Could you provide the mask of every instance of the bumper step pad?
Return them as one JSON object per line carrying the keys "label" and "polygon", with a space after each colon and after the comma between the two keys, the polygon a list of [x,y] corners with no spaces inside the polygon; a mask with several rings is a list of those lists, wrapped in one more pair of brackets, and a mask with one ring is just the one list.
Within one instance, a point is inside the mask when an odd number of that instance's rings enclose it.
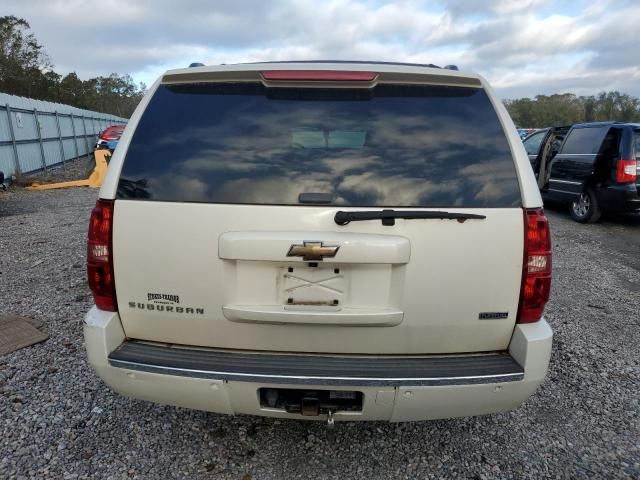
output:
{"label": "bumper step pad", "polygon": [[330,355],[263,353],[242,353],[235,351],[178,347],[132,340],[125,342],[109,355],[109,361],[112,366],[132,370],[187,377],[249,382],[312,385],[377,386],[459,385],[483,383],[498,383],[523,380],[524,369],[506,352],[441,356],[363,355]]}

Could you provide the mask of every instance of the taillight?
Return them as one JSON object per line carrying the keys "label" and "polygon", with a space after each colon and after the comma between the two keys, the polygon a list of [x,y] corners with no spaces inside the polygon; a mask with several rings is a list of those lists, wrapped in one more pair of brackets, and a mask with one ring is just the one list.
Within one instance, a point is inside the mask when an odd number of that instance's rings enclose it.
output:
{"label": "taillight", "polygon": [[637,178],[637,160],[621,160],[623,159],[617,161],[616,178],[617,183],[624,183],[635,182]]}
{"label": "taillight", "polygon": [[551,239],[548,221],[542,208],[538,209],[528,209],[524,211],[524,225],[525,229],[524,246],[524,258],[518,317],[518,323],[529,323],[538,321],[542,316],[546,304],[550,296],[552,260],[551,251]]}
{"label": "taillight", "polygon": [[360,71],[341,71],[319,70],[273,70],[260,72],[265,80],[280,81],[347,81],[351,82],[354,81],[369,82],[375,80],[378,74],[374,72]]}
{"label": "taillight", "polygon": [[105,200],[99,199],[91,214],[88,234],[87,257],[87,269],[89,286],[93,294],[95,305],[100,309],[110,311],[117,311],[117,307],[112,252],[112,231],[114,204],[113,200]]}

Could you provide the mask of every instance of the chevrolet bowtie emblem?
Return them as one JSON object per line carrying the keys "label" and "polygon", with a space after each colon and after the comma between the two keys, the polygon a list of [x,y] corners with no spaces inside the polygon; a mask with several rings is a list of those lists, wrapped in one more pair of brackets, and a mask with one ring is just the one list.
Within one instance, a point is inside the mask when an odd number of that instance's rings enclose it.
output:
{"label": "chevrolet bowtie emblem", "polygon": [[339,249],[339,246],[325,246],[322,242],[304,241],[302,245],[292,244],[287,254],[288,257],[302,257],[303,261],[322,261],[324,257],[334,257]]}

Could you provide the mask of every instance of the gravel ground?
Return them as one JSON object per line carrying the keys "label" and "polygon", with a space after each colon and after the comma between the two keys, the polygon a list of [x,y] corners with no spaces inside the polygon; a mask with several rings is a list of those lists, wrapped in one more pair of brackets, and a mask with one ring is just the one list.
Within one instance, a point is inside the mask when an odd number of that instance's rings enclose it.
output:
{"label": "gravel ground", "polygon": [[343,478],[640,478],[640,373],[638,349],[640,342],[640,218],[623,217],[588,226],[577,225],[562,211],[550,211],[555,247],[553,297],[546,314],[556,334],[548,379],[527,403],[513,412],[482,417],[404,424],[372,423],[339,423],[332,435],[323,424],[245,417],[228,417],[126,399],[109,391],[86,364],[81,321],[92,302],[85,280],[84,253],[88,217],[97,191],[81,188],[36,193],[14,188],[0,195],[0,313],[26,314],[43,320],[50,340],[0,358],[0,478],[218,478],[222,479]]}

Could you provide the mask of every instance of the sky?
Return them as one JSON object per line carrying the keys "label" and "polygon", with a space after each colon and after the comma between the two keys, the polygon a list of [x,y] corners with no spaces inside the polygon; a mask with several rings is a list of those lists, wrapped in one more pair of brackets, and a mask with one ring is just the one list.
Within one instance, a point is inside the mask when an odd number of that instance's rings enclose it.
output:
{"label": "sky", "polygon": [[585,95],[613,89],[640,97],[640,0],[445,0],[424,2],[409,0],[387,2],[379,0],[234,0],[2,0],[0,15],[12,14],[26,19],[60,74],[76,71],[82,79],[113,72],[130,74],[137,81],[149,85],[167,69],[184,67],[193,62],[212,64],[275,60],[333,59],[394,61],[459,65],[460,70],[478,73],[487,78],[501,98],[511,98],[568,92]]}

